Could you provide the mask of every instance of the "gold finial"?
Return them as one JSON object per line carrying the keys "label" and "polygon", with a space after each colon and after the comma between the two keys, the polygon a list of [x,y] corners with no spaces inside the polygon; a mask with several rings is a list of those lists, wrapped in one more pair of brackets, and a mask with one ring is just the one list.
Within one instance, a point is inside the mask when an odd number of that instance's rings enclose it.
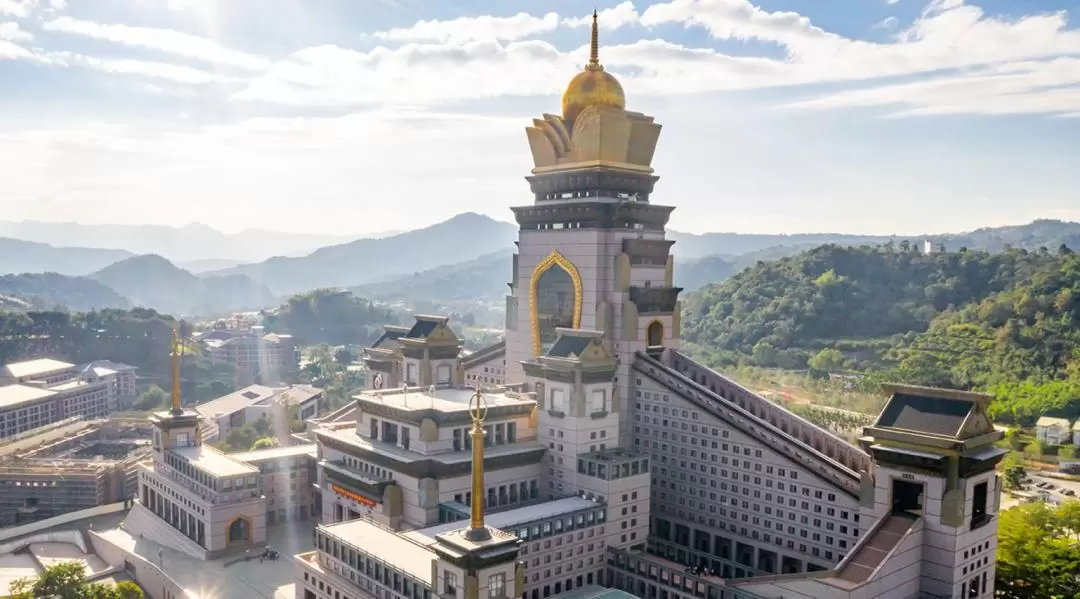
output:
{"label": "gold finial", "polygon": [[171,402],[171,412],[180,414],[183,410],[181,404],[180,379],[180,361],[181,343],[178,325],[172,332],[172,351],[171,355],[172,377]]}
{"label": "gold finial", "polygon": [[602,65],[600,65],[598,57],[598,12],[594,9],[591,35],[590,58],[587,68],[598,69],[602,69]]}
{"label": "gold finial", "polygon": [[470,433],[472,445],[472,482],[471,519],[469,529],[466,533],[466,538],[476,542],[490,538],[490,534],[484,523],[485,492],[484,473],[484,439],[485,433],[483,424],[488,408],[486,401],[482,395],[479,383],[474,386],[475,392],[469,403],[469,413],[472,419],[473,426]]}

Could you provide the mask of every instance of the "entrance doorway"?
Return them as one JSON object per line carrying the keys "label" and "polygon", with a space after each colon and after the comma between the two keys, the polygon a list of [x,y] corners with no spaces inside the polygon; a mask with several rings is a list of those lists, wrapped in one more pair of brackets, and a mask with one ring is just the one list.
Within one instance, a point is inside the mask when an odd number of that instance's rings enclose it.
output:
{"label": "entrance doorway", "polygon": [[922,515],[923,505],[924,484],[910,481],[894,479],[892,493],[892,512],[895,514],[905,513],[915,515]]}

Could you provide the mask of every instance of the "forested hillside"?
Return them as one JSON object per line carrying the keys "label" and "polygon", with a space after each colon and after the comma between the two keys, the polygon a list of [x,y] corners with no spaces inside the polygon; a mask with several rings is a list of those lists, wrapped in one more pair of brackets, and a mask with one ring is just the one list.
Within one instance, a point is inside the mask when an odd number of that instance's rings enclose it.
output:
{"label": "forested hillside", "polygon": [[0,275],[0,294],[13,299],[0,304],[12,309],[52,309],[89,310],[109,308],[128,308],[131,304],[128,299],[100,282],[86,277],[63,275],[51,272]]}
{"label": "forested hillside", "polygon": [[275,312],[266,316],[263,323],[267,331],[291,334],[303,345],[327,344],[332,345],[366,345],[376,340],[386,324],[404,323],[408,319],[394,311],[356,297],[352,293],[330,289],[319,289],[313,291],[292,296]]}
{"label": "forested hillside", "polygon": [[869,381],[894,380],[929,385],[990,390],[1001,398],[994,411],[1006,419],[1028,420],[1048,412],[1080,417],[1080,258],[1065,247],[1055,252],[1010,249],[996,254],[968,251],[926,255],[901,247],[852,247],[825,246],[779,261],[759,264],[720,284],[709,286],[688,297],[684,311],[684,337],[717,366],[742,362],[789,369],[850,370],[870,373]]}

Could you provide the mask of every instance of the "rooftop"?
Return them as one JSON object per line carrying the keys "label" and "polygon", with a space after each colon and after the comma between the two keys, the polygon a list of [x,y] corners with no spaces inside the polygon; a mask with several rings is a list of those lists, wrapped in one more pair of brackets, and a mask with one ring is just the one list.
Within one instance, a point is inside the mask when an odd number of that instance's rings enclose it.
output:
{"label": "rooftop", "polygon": [[202,417],[215,417],[219,415],[229,415],[270,398],[276,394],[282,389],[259,385],[251,385],[224,396],[196,406],[194,408]]}
{"label": "rooftop", "polygon": [[48,387],[52,390],[60,392],[63,391],[68,391],[89,385],[90,383],[86,381],[78,379],[73,379]]}
{"label": "rooftop", "polygon": [[305,456],[316,456],[318,447],[314,444],[307,444],[303,445],[297,445],[226,454],[231,459],[247,463],[283,458]]}
{"label": "rooftop", "polygon": [[893,394],[878,420],[877,426],[952,437],[957,436],[968,415],[974,409],[974,402],[966,400],[898,392]]}
{"label": "rooftop", "polygon": [[1042,427],[1057,426],[1068,430],[1070,426],[1069,420],[1064,418],[1059,418],[1044,416],[1038,419],[1035,426]]}
{"label": "rooftop", "polygon": [[12,378],[17,378],[37,376],[61,371],[74,368],[73,364],[52,359],[45,358],[31,360],[7,364],[0,372]]}
{"label": "rooftop", "polygon": [[201,446],[173,448],[173,452],[182,457],[195,467],[217,477],[227,477],[258,473],[258,468],[239,461],[207,446]]}
{"label": "rooftop", "polygon": [[[402,535],[386,529],[372,522],[362,519],[339,523],[320,527],[324,532],[350,545],[371,552],[373,556],[409,575],[430,585],[432,574],[432,561],[437,558],[436,554],[425,546]],[[455,523],[460,527],[461,523]]]}
{"label": "rooftop", "polygon": [[[468,412],[470,400],[475,393],[475,389],[464,387],[452,387],[436,388],[433,395],[430,390],[422,387],[411,387],[406,390],[396,389],[365,393],[355,396],[359,400],[380,404],[403,410],[434,410],[445,413],[458,412]],[[535,405],[535,400],[518,397],[514,394],[503,392],[482,392],[488,407],[508,405]]]}
{"label": "rooftop", "polygon": [[[533,522],[599,506],[597,502],[579,497],[569,497],[484,515],[486,526],[501,529],[513,534],[516,527]],[[464,520],[401,533],[406,537],[425,545],[433,544],[437,535],[468,527],[468,521]]]}
{"label": "rooftop", "polygon": [[[446,464],[472,461],[472,451],[468,450],[427,455],[411,450],[407,450],[395,445],[378,441],[374,442],[356,433],[355,427],[337,429],[324,426],[315,430],[317,435],[323,435],[335,438],[362,449],[383,455],[402,463],[409,463],[426,460],[430,460]],[[534,441],[519,442],[515,443],[486,447],[484,453],[486,459],[500,456],[534,452],[546,448],[545,444]]]}
{"label": "rooftop", "polygon": [[56,391],[17,384],[12,385],[0,386],[0,408],[11,408],[26,403],[46,398],[55,395]]}

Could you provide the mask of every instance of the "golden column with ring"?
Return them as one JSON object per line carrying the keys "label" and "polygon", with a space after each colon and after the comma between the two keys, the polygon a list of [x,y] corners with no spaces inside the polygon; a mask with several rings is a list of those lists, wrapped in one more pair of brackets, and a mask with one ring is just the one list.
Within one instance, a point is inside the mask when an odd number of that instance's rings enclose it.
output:
{"label": "golden column with ring", "polygon": [[470,398],[469,411],[473,425],[470,433],[472,445],[472,487],[471,516],[470,527],[466,535],[469,540],[478,541],[490,538],[490,534],[487,529],[484,522],[485,493],[484,474],[484,443],[485,431],[483,425],[488,409],[487,403],[482,394],[478,383],[474,395]]}

